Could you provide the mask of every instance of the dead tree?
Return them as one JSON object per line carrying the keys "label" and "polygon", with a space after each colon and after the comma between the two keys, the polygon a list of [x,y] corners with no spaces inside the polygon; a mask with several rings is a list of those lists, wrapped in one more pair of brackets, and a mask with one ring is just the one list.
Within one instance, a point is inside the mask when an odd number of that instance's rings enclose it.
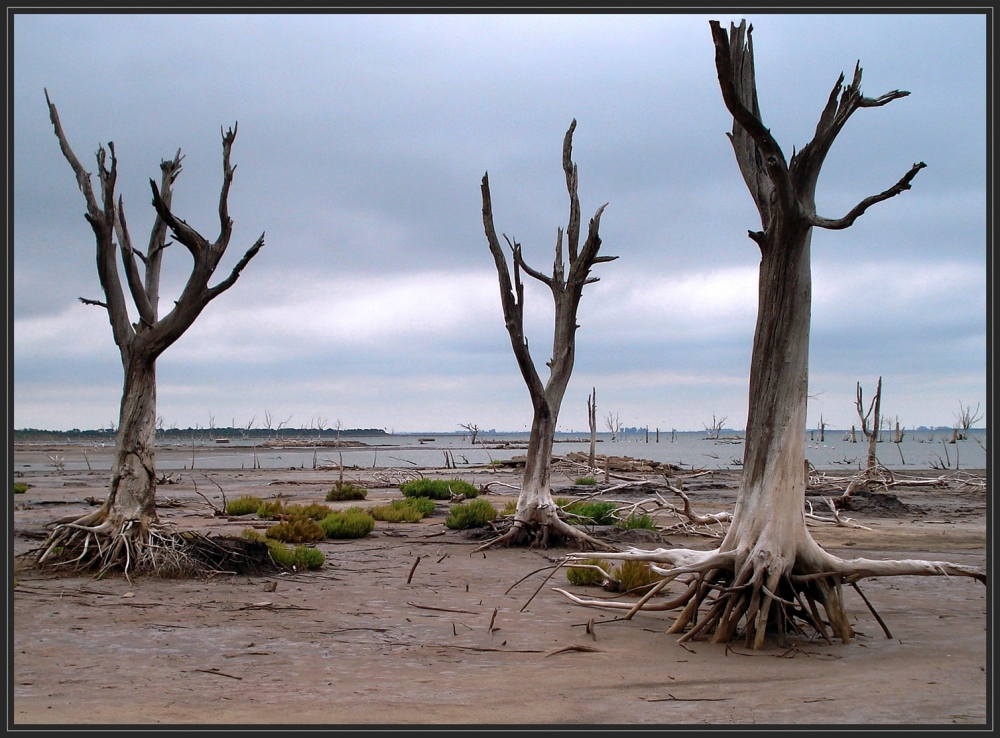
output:
{"label": "dead tree", "polygon": [[703,424],[706,431],[706,439],[717,439],[720,437],[722,428],[727,418],[727,416],[717,419],[714,413],[713,414],[711,426]]}
{"label": "dead tree", "polygon": [[821,413],[818,423],[818,428],[820,436],[819,439],[820,442],[825,442],[825,429],[827,425]]}
{"label": "dead tree", "polygon": [[979,411],[981,406],[977,403],[976,411],[972,411],[971,406],[963,406],[960,400],[960,412],[954,415],[958,422],[959,429],[956,440],[967,440],[969,431],[974,424],[982,419],[983,415]]}
{"label": "dead tree", "polygon": [[610,433],[612,442],[617,441],[624,428],[618,413],[612,413],[610,412],[605,415],[605,425]]}
{"label": "dead tree", "polygon": [[[844,605],[843,588],[867,577],[898,575],[947,575],[972,577],[986,583],[985,569],[935,561],[842,559],[825,552],[812,538],[805,523],[805,444],[811,292],[810,239],[812,228],[847,229],[869,207],[905,191],[923,164],[916,164],[898,183],[880,194],[864,199],[841,219],[827,219],[816,214],[815,187],[822,163],[838,133],[856,109],[879,107],[907,94],[896,90],[874,99],[861,95],[861,68],[856,68],[853,81],[845,87],[842,75],[832,90],[812,140],[788,161],[762,120],[757,99],[750,29],[743,22],[726,33],[717,21],[710,21],[718,76],[725,104],[734,119],[731,140],[745,181],[758,207],[763,228],[748,234],[760,247],[759,302],[750,369],[748,424],[741,486],[730,526],[718,549],[707,551],[688,549],[630,550],[601,557],[650,561],[664,578],[635,605],[624,604],[630,616],[671,581],[681,576],[688,580],[685,592],[656,608],[683,608],[669,629],[686,640],[698,637],[725,644],[743,635],[748,646],[761,650],[770,631],[782,642],[788,628],[803,633],[810,628],[829,641],[831,635],[847,643],[854,634]],[[577,600],[598,607],[602,602]]]}
{"label": "dead tree", "polygon": [[[219,284],[208,286],[229,244],[233,226],[226,205],[235,167],[230,164],[231,147],[236,136],[236,126],[223,134],[223,183],[219,203],[220,235],[213,244],[170,211],[174,184],[181,171],[182,152],[161,163],[161,183],[149,180],[156,215],[146,253],[132,246],[122,198],[114,196],[118,169],[113,142],[96,151],[100,192],[95,195],[90,176],[71,149],[56,110],[45,91],[49,113],[61,150],[71,167],[88,206],[85,216],[95,235],[98,274],[105,300],[79,298],[83,303],[102,307],[107,313],[125,373],[108,499],[96,510],[72,522],[56,525],[37,559],[42,566],[98,567],[101,573],[110,569],[159,571],[183,566],[185,546],[178,543],[196,541],[197,537],[175,535],[159,521],[156,510],[155,435],[156,405],[156,359],[186,332],[208,303],[230,288],[264,244],[263,233]],[[160,276],[168,229],[193,257],[193,268],[181,293],[170,311],[161,317],[158,310]],[[117,262],[120,258],[137,322],[131,322]]]}
{"label": "dead tree", "polygon": [[863,393],[860,383],[856,385],[856,409],[860,420],[862,433],[868,444],[866,471],[870,473],[877,467],[876,448],[881,422],[880,408],[882,387],[882,378],[879,377],[876,390],[867,411],[864,410]]}
{"label": "dead tree", "polygon": [[[599,223],[606,204],[601,206],[591,220],[585,242],[580,246],[580,213],[577,166],[572,160],[572,137],[577,123],[574,118],[564,138],[562,160],[570,204],[569,220],[565,234],[568,265],[564,260],[563,229],[558,228],[552,274],[547,275],[530,267],[524,260],[520,243],[503,235],[512,252],[513,284],[505,255],[494,226],[488,175],[484,175],[481,185],[484,229],[497,270],[504,318],[514,354],[532,402],[533,416],[521,489],[513,522],[510,530],[479,548],[523,542],[530,536],[532,545],[544,547],[553,539],[575,539],[579,544],[605,546],[560,518],[559,509],[550,493],[550,472],[553,442],[561,403],[574,366],[578,308],[584,286],[599,280],[589,274],[595,264],[612,261],[618,257],[600,255]],[[552,356],[548,361],[549,379],[543,384],[530,353],[523,326],[524,292],[521,276],[522,271],[547,286],[551,292],[555,306]]]}
{"label": "dead tree", "polygon": [[459,424],[459,426],[469,432],[470,438],[470,443],[474,446],[477,440],[479,430],[478,425],[471,423],[467,424]]}
{"label": "dead tree", "polygon": [[597,434],[596,411],[596,388],[592,388],[592,393],[587,399],[588,419],[590,434],[588,465],[592,471],[596,468],[596,438]]}

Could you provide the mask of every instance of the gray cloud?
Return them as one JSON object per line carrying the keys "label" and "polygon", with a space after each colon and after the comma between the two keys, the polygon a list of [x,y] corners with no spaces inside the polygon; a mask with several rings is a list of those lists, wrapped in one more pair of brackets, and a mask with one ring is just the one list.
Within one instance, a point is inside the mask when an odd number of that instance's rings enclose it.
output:
{"label": "gray cloud", "polygon": [[[13,81],[15,426],[96,426],[117,415],[120,370],[105,317],[75,299],[99,296],[91,235],[80,196],[48,122],[42,87],[48,88],[76,154],[91,168],[98,143],[116,142],[120,183],[135,241],[143,242],[152,221],[148,179],[180,146],[186,155],[174,210],[210,238],[216,236],[221,163],[220,128],[240,123],[230,207],[237,229],[221,273],[263,232],[268,243],[241,278],[160,361],[160,410],[182,426],[201,422],[212,397],[224,415],[307,414],[311,405],[358,424],[448,430],[476,415],[481,425],[518,429],[531,418],[503,327],[495,278],[481,223],[480,179],[488,170],[497,228],[522,242],[529,262],[545,269],[568,208],[560,161],[561,140],[572,118],[584,216],[609,202],[602,224],[605,252],[621,256],[583,296],[577,370],[567,401],[565,427],[586,427],[581,409],[569,405],[593,383],[627,415],[650,414],[678,428],[698,428],[713,412],[744,420],[757,248],[745,233],[760,224],[724,134],[732,126],[717,87],[707,15],[14,15]],[[829,15],[752,15],[761,109],[787,156],[807,142],[837,76],[861,60],[866,95],[906,88],[912,95],[882,108],[858,111],[836,141],[819,182],[818,207],[832,218],[893,183],[917,160],[928,163],[909,192],[871,209],[851,230],[814,233],[815,291],[812,372],[835,381],[849,403],[855,380],[905,374],[914,424],[950,424],[957,398],[985,399],[986,16],[969,14]],[[540,367],[551,340],[545,293],[530,293],[530,341]],[[189,257],[178,247],[165,274],[165,305],[180,288]]]}

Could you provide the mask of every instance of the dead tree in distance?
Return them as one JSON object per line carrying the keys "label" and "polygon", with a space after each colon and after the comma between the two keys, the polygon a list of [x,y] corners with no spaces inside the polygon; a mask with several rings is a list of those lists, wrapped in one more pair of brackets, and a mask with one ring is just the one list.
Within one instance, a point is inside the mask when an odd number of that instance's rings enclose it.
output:
{"label": "dead tree in distance", "polygon": [[[481,185],[484,229],[498,274],[503,312],[514,355],[530,395],[533,413],[522,483],[513,524],[509,530],[478,549],[523,542],[531,535],[531,545],[545,547],[554,539],[575,539],[579,544],[610,548],[563,520],[550,492],[550,471],[554,436],[561,404],[574,364],[578,308],[585,285],[599,281],[589,273],[594,264],[612,261],[618,257],[600,255],[599,223],[606,204],[601,206],[590,221],[586,240],[580,248],[580,213],[577,166],[572,160],[572,137],[577,124],[574,118],[564,138],[562,160],[570,204],[569,220],[565,234],[568,265],[564,260],[563,229],[558,228],[552,275],[547,275],[532,268],[524,261],[520,243],[503,235],[512,252],[513,284],[505,255],[494,226],[488,175],[484,175]],[[523,325],[524,293],[521,271],[546,285],[551,291],[555,306],[552,356],[547,363],[550,371],[548,380],[543,384],[530,353]]]}
{"label": "dead tree in distance", "polygon": [[[806,528],[804,463],[811,294],[810,244],[812,228],[847,229],[867,208],[905,191],[924,164],[915,164],[901,180],[884,192],[864,199],[841,219],[827,219],[816,214],[815,187],[823,161],[838,133],[857,109],[882,106],[907,94],[896,90],[874,99],[861,95],[861,68],[857,65],[852,83],[844,87],[842,74],[829,97],[812,140],[788,161],[761,118],[756,89],[752,42],[745,21],[725,32],[717,21],[710,21],[718,77],[727,110],[733,115],[732,143],[741,172],[760,213],[763,229],[748,233],[761,249],[758,314],[751,359],[748,421],[742,479],[730,528],[717,549],[707,551],[688,549],[629,550],[602,557],[650,561],[664,578],[635,605],[574,599],[582,604],[629,609],[629,617],[672,580],[682,576],[687,579],[686,591],[656,609],[683,608],[668,631],[682,634],[681,641],[707,636],[717,643],[727,643],[743,635],[747,645],[760,650],[769,631],[784,641],[786,628],[811,628],[828,641],[831,635],[847,643],[854,635],[844,604],[842,587],[867,577],[899,575],[947,575],[972,577],[986,583],[985,569],[937,561],[842,559],[823,551]],[[825,610],[825,623],[818,606]]]}
{"label": "dead tree in distance", "polygon": [[975,423],[982,419],[983,415],[980,411],[980,407],[979,402],[975,411],[971,410],[971,405],[965,406],[960,400],[960,412],[954,415],[958,423],[959,431],[957,435],[957,440],[967,440],[969,431]]}
{"label": "dead tree in distance", "polygon": [[459,426],[469,432],[470,438],[470,442],[473,447],[476,443],[479,431],[478,425],[473,423],[465,424],[460,423]]}
{"label": "dead tree in distance", "polygon": [[876,390],[867,411],[864,410],[863,391],[859,381],[856,386],[856,399],[855,404],[861,425],[861,429],[864,437],[868,443],[868,447],[866,467],[866,473],[872,473],[877,467],[876,448],[878,440],[880,421],[880,411],[882,388],[882,377],[879,377]]}
{"label": "dead tree in distance", "polygon": [[704,424],[706,432],[706,439],[716,439],[720,438],[723,425],[727,419],[727,415],[717,419],[714,413],[713,413],[711,426]]}
{"label": "dead tree in distance", "polygon": [[614,413],[608,412],[605,416],[605,425],[611,436],[610,440],[613,442],[617,441],[623,430],[623,424],[618,413]]}
{"label": "dead tree in distance", "polygon": [[587,399],[588,419],[590,434],[588,465],[591,470],[596,469],[596,439],[597,433],[596,410],[596,387],[594,387],[591,394]]}
{"label": "dead tree in distance", "polygon": [[[37,558],[39,565],[57,565],[68,562],[74,567],[98,567],[101,573],[113,568],[156,571],[184,565],[184,544],[199,540],[193,536],[180,537],[159,521],[156,510],[155,435],[156,413],[156,359],[190,327],[208,303],[230,288],[265,242],[263,233],[223,280],[213,286],[208,285],[229,244],[234,224],[228,214],[228,196],[235,168],[230,163],[231,148],[236,136],[236,125],[223,134],[223,181],[219,203],[220,236],[211,243],[171,212],[173,186],[181,171],[182,152],[161,163],[161,184],[149,179],[156,215],[146,253],[133,247],[121,196],[115,197],[117,166],[114,143],[99,147],[96,155],[101,192],[96,196],[88,173],[73,152],[46,89],[49,116],[63,154],[71,166],[88,208],[85,216],[95,234],[98,276],[105,300],[79,299],[86,304],[99,306],[107,312],[124,371],[124,383],[108,499],[98,509],[71,522],[56,525]],[[160,272],[168,229],[193,257],[193,266],[183,290],[170,311],[161,317],[158,311]],[[131,323],[117,263],[119,256],[124,268],[125,280],[138,321]]]}

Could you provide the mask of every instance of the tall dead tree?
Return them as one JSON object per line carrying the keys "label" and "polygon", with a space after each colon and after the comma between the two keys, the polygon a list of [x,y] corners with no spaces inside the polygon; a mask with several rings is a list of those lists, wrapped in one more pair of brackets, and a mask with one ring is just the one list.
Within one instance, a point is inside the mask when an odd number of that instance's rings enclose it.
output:
{"label": "tall dead tree", "polygon": [[[505,254],[494,226],[488,175],[484,175],[481,183],[484,229],[498,274],[504,319],[516,360],[529,392],[533,413],[522,483],[513,524],[503,535],[485,544],[481,549],[500,544],[519,543],[531,538],[532,545],[547,546],[551,539],[574,539],[582,545],[607,547],[563,520],[550,492],[550,470],[554,437],[561,404],[574,364],[578,309],[584,286],[599,280],[589,274],[595,264],[612,261],[618,257],[600,255],[599,223],[606,204],[601,206],[590,221],[586,239],[580,248],[580,213],[577,166],[572,160],[572,138],[577,123],[574,118],[564,138],[562,160],[570,204],[565,250],[562,227],[558,229],[552,275],[547,275],[532,268],[524,261],[520,243],[503,235],[512,253],[513,285]],[[524,294],[521,271],[549,287],[555,304],[552,356],[546,364],[550,370],[548,380],[543,384],[530,353],[523,326]],[[568,265],[564,260],[564,249],[568,255]]]}
{"label": "tall dead tree", "polygon": [[591,394],[587,399],[588,419],[590,434],[588,465],[591,470],[596,469],[596,439],[597,433],[596,410],[596,387],[594,387]]}
{"label": "tall dead tree", "polygon": [[[95,234],[98,276],[105,300],[79,299],[106,310],[125,374],[116,443],[108,498],[98,509],[74,521],[57,525],[38,556],[39,564],[57,565],[70,562],[79,567],[97,566],[102,572],[119,566],[126,570],[157,570],[176,565],[183,559],[183,542],[197,539],[175,536],[159,521],[156,510],[156,484],[154,440],[156,416],[156,359],[189,328],[208,303],[230,288],[264,244],[263,233],[223,280],[213,286],[208,285],[229,244],[233,228],[227,204],[234,171],[229,158],[237,127],[223,133],[223,181],[219,203],[220,236],[211,243],[171,212],[173,186],[181,171],[181,150],[170,160],[161,161],[160,183],[149,179],[156,216],[145,253],[133,247],[122,198],[115,195],[118,164],[113,143],[98,148],[96,155],[100,192],[95,195],[90,176],[73,152],[46,89],[49,116],[63,154],[72,169],[87,206],[85,217]],[[161,318],[158,311],[160,272],[168,231],[194,258],[191,273],[172,309]],[[120,258],[137,322],[131,323],[118,264]]]}
{"label": "tall dead tree", "polygon": [[867,208],[905,191],[923,164],[916,164],[890,189],[861,201],[844,218],[830,219],[816,214],[815,187],[822,163],[838,133],[857,109],[879,107],[908,94],[897,90],[873,99],[861,95],[861,67],[857,66],[852,83],[844,87],[842,74],[830,95],[812,140],[788,161],[761,118],[756,89],[752,43],[745,22],[725,32],[717,21],[710,21],[718,77],[726,107],[734,118],[731,139],[743,177],[758,208],[763,228],[748,235],[760,247],[759,306],[751,359],[748,420],[742,479],[730,528],[717,549],[706,551],[685,549],[646,551],[634,549],[605,557],[650,561],[664,578],[635,605],[573,599],[582,604],[630,609],[629,616],[649,602],[649,598],[679,576],[687,579],[686,591],[656,609],[683,608],[668,631],[683,634],[681,640],[707,636],[717,643],[728,642],[743,635],[748,646],[763,648],[766,633],[773,632],[783,642],[788,627],[798,632],[810,627],[829,641],[828,630],[847,643],[853,635],[843,598],[844,587],[867,577],[897,575],[945,575],[973,577],[985,584],[987,575],[983,569],[937,561],[842,559],[825,552],[812,538],[805,524],[805,446],[811,292],[810,239],[813,227],[840,229],[850,226]]}
{"label": "tall dead tree", "polygon": [[871,473],[877,466],[876,450],[880,426],[880,412],[882,388],[882,377],[879,377],[876,390],[866,412],[864,408],[863,391],[859,382],[856,386],[856,410],[860,419],[862,433],[868,444],[866,472]]}

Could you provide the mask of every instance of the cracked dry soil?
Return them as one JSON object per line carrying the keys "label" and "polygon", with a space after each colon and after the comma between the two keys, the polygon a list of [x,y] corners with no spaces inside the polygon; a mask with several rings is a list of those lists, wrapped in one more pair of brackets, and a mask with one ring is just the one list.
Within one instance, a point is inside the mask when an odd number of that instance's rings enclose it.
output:
{"label": "cracked dry soil", "polygon": [[[641,725],[725,724],[908,725],[980,724],[993,719],[988,704],[988,588],[972,580],[928,576],[865,580],[859,584],[892,633],[888,639],[856,592],[845,593],[857,636],[849,645],[816,640],[791,650],[752,651],[695,641],[681,646],[667,631],[671,614],[640,613],[630,621],[615,620],[616,613],[578,607],[550,589],[558,585],[588,596],[613,596],[603,590],[570,586],[561,571],[543,585],[547,570],[520,580],[571,549],[472,551],[480,542],[443,526],[444,507],[416,524],[379,524],[366,539],[317,543],[328,559],[318,571],[254,577],[226,575],[194,580],[48,575],[19,569],[12,597],[12,727],[46,724],[85,725],[553,725],[566,724]],[[812,526],[819,543],[840,556],[940,559],[983,567],[987,558],[986,492],[904,487],[895,491],[904,509],[868,509],[846,514],[872,530]],[[322,501],[337,472],[289,469],[181,471],[179,483],[160,486],[161,516],[182,528],[237,534],[252,522],[215,516],[194,488],[219,502],[218,484],[229,497],[282,495],[293,502]],[[104,499],[107,473],[46,470],[41,463],[18,479],[32,485],[14,498],[14,555],[38,547],[46,522],[91,508],[87,498]],[[688,492],[698,513],[733,508],[736,472],[713,472],[716,482]],[[712,538],[668,532],[629,545],[712,547]],[[458,471],[474,483],[517,481],[513,473]],[[396,488],[370,486],[366,506],[400,497]],[[512,490],[496,486],[488,498],[502,508]]]}

